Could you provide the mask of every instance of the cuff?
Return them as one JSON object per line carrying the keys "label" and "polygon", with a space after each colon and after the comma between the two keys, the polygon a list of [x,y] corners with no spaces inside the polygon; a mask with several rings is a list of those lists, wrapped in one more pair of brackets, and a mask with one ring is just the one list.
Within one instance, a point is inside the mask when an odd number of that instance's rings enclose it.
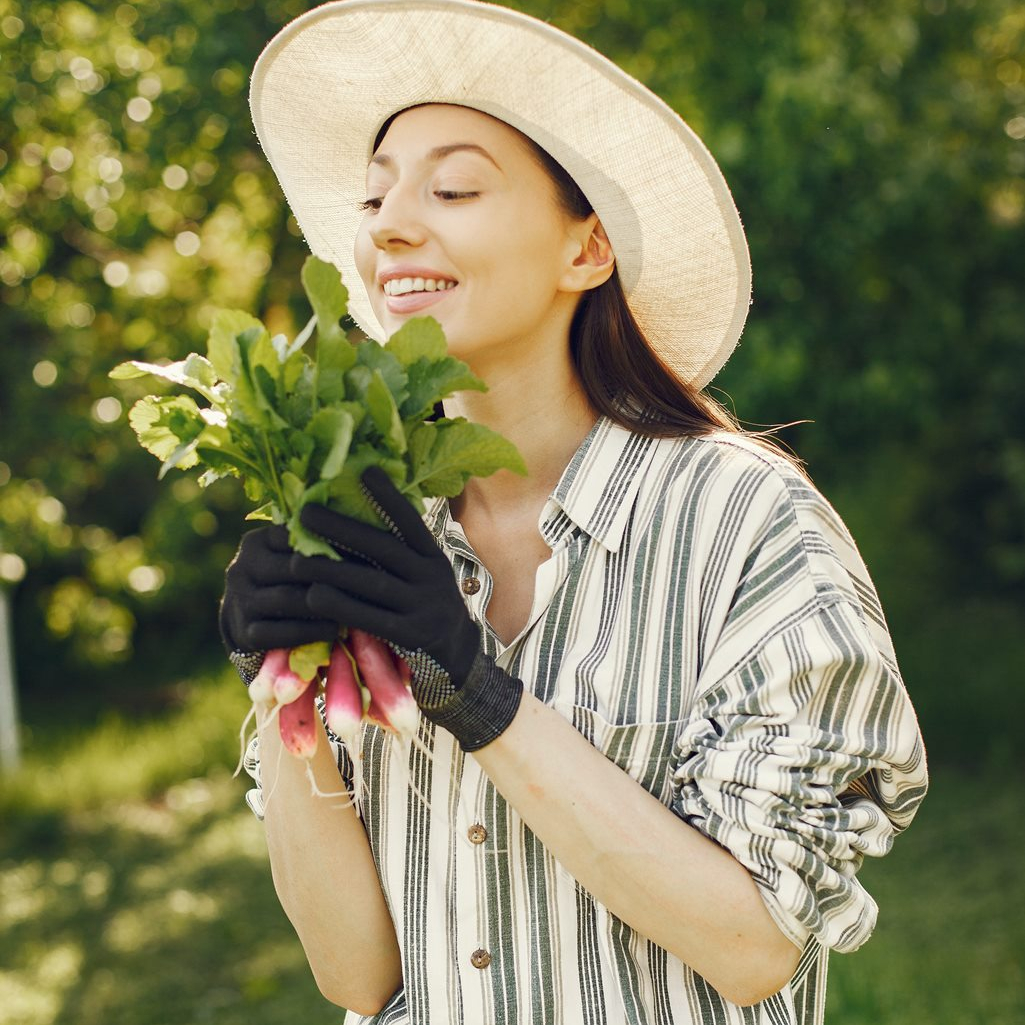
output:
{"label": "cuff", "polygon": [[493,658],[481,652],[476,657],[461,687],[437,704],[429,703],[430,699],[425,700],[421,707],[426,717],[453,734],[464,751],[471,752],[481,749],[496,739],[508,728],[518,709],[523,693],[523,682],[496,666]]}
{"label": "cuff", "polygon": [[228,658],[238,673],[244,684],[248,687],[258,674],[264,659],[264,652],[244,652],[236,650],[229,653]]}

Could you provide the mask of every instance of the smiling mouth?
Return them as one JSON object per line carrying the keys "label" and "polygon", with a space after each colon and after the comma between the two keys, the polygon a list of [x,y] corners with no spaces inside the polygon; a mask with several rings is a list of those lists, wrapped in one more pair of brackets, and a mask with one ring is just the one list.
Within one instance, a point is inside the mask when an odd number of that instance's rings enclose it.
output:
{"label": "smiling mouth", "polygon": [[457,282],[449,280],[418,277],[414,278],[407,277],[391,279],[383,283],[383,290],[386,295],[391,297],[423,292],[445,291],[455,287]]}

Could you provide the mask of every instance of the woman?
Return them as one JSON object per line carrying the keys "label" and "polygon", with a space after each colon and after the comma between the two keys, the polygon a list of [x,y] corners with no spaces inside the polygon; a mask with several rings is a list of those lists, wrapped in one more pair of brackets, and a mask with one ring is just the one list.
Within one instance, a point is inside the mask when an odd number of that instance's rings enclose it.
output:
{"label": "woman", "polygon": [[[513,12],[463,0],[349,0],[316,9],[282,30],[255,67],[251,100],[259,136],[312,250],[340,266],[358,323],[383,339],[415,314],[437,317],[453,351],[491,386],[446,402],[445,412],[488,424],[516,443],[530,471],[525,479],[499,472],[419,517],[383,473],[363,480],[393,530],[377,530],[313,506],[303,522],[350,556],[340,562],[294,556],[276,527],[248,534],[228,574],[221,624],[233,661],[251,670],[264,650],[334,637],[341,626],[367,629],[407,655],[422,719],[418,745],[405,752],[373,726],[364,731],[360,811],[311,796],[303,767],[282,756],[274,730],[263,731],[254,807],[265,819],[275,884],[325,997],[377,1022],[800,1022],[821,1021],[827,949],[854,949],[872,932],[876,908],[854,876],[864,854],[884,854],[925,793],[924,751],[869,578],[842,523],[788,459],[739,431],[701,391],[737,342],[749,300],[749,269],[740,221],[713,159],[677,116],[616,67],[555,29]],[[312,768],[320,790],[336,790],[349,753],[322,742]]]}

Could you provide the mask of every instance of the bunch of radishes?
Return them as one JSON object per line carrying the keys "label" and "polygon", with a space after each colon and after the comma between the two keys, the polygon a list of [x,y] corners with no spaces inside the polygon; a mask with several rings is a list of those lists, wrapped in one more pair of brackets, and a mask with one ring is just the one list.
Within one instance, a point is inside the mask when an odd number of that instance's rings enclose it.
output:
{"label": "bunch of radishes", "polygon": [[[353,627],[347,631],[347,638],[332,644],[310,644],[294,650],[278,649],[266,653],[260,670],[248,688],[253,704],[264,704],[275,709],[284,747],[294,755],[309,760],[316,750],[318,732],[316,700],[323,687],[325,721],[329,729],[353,751],[357,751],[362,722],[365,718],[409,741],[416,733],[419,713],[409,687],[410,671],[407,663],[377,638]],[[299,671],[290,664],[296,661],[301,663]]]}
{"label": "bunch of radishes", "polygon": [[[183,361],[162,365],[130,360],[113,369],[110,376],[124,381],[148,376],[192,390],[205,406],[189,395],[145,395],[134,403],[128,418],[141,444],[161,461],[160,477],[172,469],[202,468],[201,486],[229,476],[240,480],[254,508],[249,517],[286,525],[291,546],[303,555],[340,559],[338,551],[303,527],[299,514],[313,501],[371,524],[385,527],[361,485],[361,474],[372,464],[380,467],[415,508],[424,512],[424,498],[457,496],[470,476],[485,476],[503,468],[525,475],[523,459],[511,443],[483,425],[436,415],[440,402],[459,390],[487,390],[466,364],[449,355],[440,325],[429,318],[411,318],[383,346],[372,340],[351,342],[341,325],[347,311],[347,293],[336,268],[311,256],[302,269],[302,282],[314,313],[308,326],[291,342],[243,311],[221,311],[213,318],[205,356],[191,352]],[[361,722],[365,717],[415,744],[419,713],[408,687],[409,667],[381,642],[353,628],[333,643],[269,652],[249,690],[255,704],[272,705],[287,750],[309,760],[316,745],[316,700],[323,687],[326,720],[357,758]],[[316,352],[312,357],[304,348],[316,328]]]}

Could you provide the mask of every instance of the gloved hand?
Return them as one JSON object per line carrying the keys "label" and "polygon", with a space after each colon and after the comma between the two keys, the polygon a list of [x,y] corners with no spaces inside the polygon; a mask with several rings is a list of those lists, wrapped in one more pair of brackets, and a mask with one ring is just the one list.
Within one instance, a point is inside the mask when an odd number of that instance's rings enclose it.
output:
{"label": "gloved hand", "polygon": [[453,733],[465,751],[477,750],[498,737],[513,719],[522,695],[523,683],[500,669],[482,650],[479,628],[470,617],[449,562],[422,521],[420,515],[379,467],[370,467],[362,476],[365,489],[392,532],[346,517],[312,503],[301,514],[303,525],[343,553],[342,561],[296,555],[291,559],[292,578],[311,585],[305,595],[308,614],[315,620],[359,628],[388,642],[411,666],[413,696],[427,718]]}
{"label": "gloved hand", "polygon": [[308,585],[296,580],[291,571],[293,549],[289,546],[286,528],[277,525],[258,528],[244,535],[237,554],[226,570],[224,591],[219,612],[219,629],[230,659],[246,684],[250,683],[259,670],[265,651],[277,648],[290,648],[314,641],[332,641],[338,636],[339,624],[331,619],[316,620],[310,617],[306,601]]}

